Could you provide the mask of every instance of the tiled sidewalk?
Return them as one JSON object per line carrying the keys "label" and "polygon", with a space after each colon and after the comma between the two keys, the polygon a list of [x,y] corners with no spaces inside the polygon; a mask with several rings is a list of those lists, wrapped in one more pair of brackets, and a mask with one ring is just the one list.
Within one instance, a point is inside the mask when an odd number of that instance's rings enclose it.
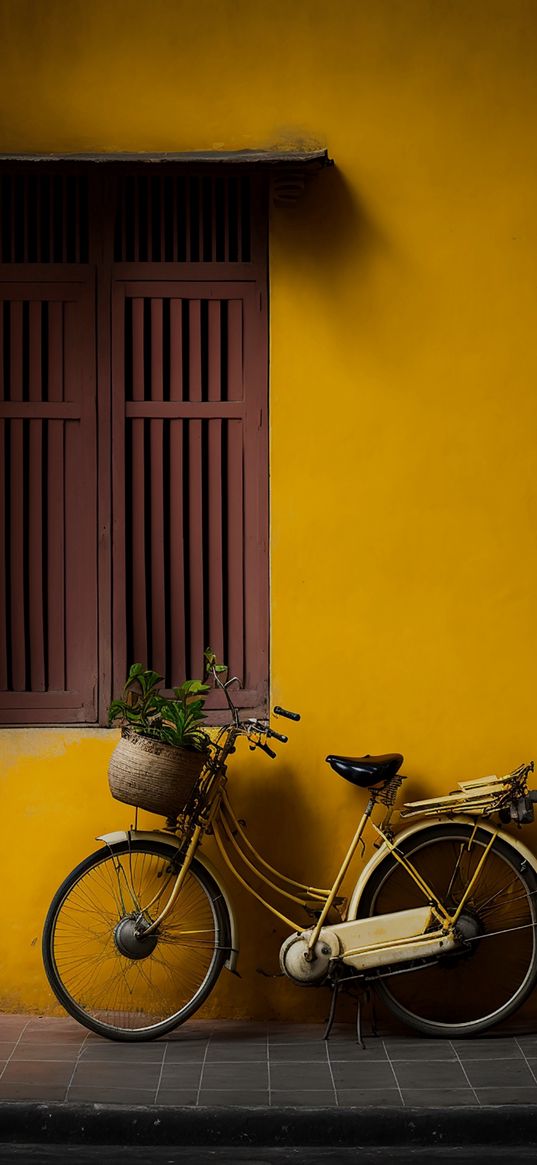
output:
{"label": "tiled sidewalk", "polygon": [[493,1037],[457,1042],[430,1040],[413,1037],[367,1038],[365,1052],[356,1044],[353,1028],[336,1025],[329,1041],[324,1043],[320,1026],[288,1026],[235,1023],[190,1023],[163,1041],[128,1045],[110,1042],[87,1032],[71,1019],[0,1016],[0,1100],[80,1102],[186,1106],[341,1106],[345,1107],[466,1106],[537,1103],[537,1035]]}

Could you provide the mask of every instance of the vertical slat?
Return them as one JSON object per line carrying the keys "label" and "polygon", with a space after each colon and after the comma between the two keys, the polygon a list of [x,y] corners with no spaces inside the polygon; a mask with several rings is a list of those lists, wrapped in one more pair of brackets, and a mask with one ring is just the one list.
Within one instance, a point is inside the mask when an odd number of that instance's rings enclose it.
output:
{"label": "vertical slat", "polygon": [[42,420],[35,419],[30,421],[29,450],[30,463],[29,468],[29,620],[30,666],[31,687],[33,691],[45,691],[45,649],[44,626],[43,585],[43,552],[42,497],[43,486],[42,473]]}
{"label": "vertical slat", "polygon": [[4,301],[0,299],[0,400],[5,401],[7,397],[4,373]]}
{"label": "vertical slat", "polygon": [[128,259],[127,247],[127,183],[124,177],[118,183],[120,194],[118,201],[118,209],[120,216],[120,237],[121,241],[120,246],[120,261],[124,262]]}
{"label": "vertical slat", "polygon": [[222,506],[222,421],[215,418],[208,421],[208,507],[209,577],[209,642],[219,661],[223,662],[224,652],[223,577]]}
{"label": "vertical slat", "polygon": [[146,198],[146,215],[145,232],[147,243],[147,260],[152,261],[154,257],[153,248],[153,220],[152,211],[153,199],[152,182],[151,178],[145,178]]}
{"label": "vertical slat", "polygon": [[163,300],[155,297],[151,302],[151,400],[162,402],[163,398]]}
{"label": "vertical slat", "polygon": [[202,401],[202,373],[201,350],[201,301],[193,299],[189,303],[189,401]]}
{"label": "vertical slat", "polygon": [[154,669],[164,676],[166,675],[166,629],[165,606],[164,557],[165,545],[164,510],[163,435],[163,420],[153,418],[150,422],[151,478],[150,484],[151,488],[151,587],[152,639],[151,662]]}
{"label": "vertical slat", "polygon": [[185,235],[185,259],[188,263],[192,258],[191,251],[191,188],[189,179],[186,177],[183,184],[184,198]]}
{"label": "vertical slat", "polygon": [[176,299],[171,299],[170,304],[170,400],[180,402],[183,398],[183,348],[182,325],[182,300]]}
{"label": "vertical slat", "polygon": [[243,323],[242,314],[243,306],[241,300],[236,299],[228,301],[228,400],[239,400],[243,398]]}
{"label": "vertical slat", "polygon": [[10,259],[12,263],[17,259],[16,251],[16,183],[14,178],[12,176],[10,184],[11,199],[10,200]]}
{"label": "vertical slat", "polygon": [[[30,424],[29,449],[30,460],[29,469],[29,618],[31,686],[34,691],[45,691],[45,661],[43,583],[42,474],[42,421],[32,420]],[[33,301],[29,307],[29,401],[40,401],[42,397],[41,372],[41,328],[42,314],[40,301]]]}
{"label": "vertical slat", "polygon": [[202,674],[204,643],[204,618],[203,537],[202,445],[202,421],[197,419],[188,421],[189,443],[189,478],[188,482],[189,536],[188,542],[190,619],[190,669],[193,676]]}
{"label": "vertical slat", "polygon": [[221,388],[221,300],[210,300],[208,306],[208,401],[220,401],[222,397]]}
{"label": "vertical slat", "polygon": [[66,685],[65,670],[65,592],[64,569],[65,565],[64,496],[64,421],[48,421],[48,487],[47,491],[48,531],[47,559],[48,577],[48,619],[48,686],[51,691],[63,691]]}
{"label": "vertical slat", "polygon": [[23,426],[24,422],[18,418],[11,422],[11,474],[10,489],[11,497],[10,552],[11,633],[12,647],[12,686],[15,691],[24,691],[26,686],[25,641],[26,635],[24,601],[25,588],[24,583],[25,566],[24,555],[24,501]]}
{"label": "vertical slat", "polygon": [[40,263],[43,261],[42,238],[42,190],[43,182],[41,177],[38,174],[35,185],[35,206],[36,220],[35,227],[36,249],[36,262]]}
{"label": "vertical slat", "polygon": [[8,686],[7,653],[6,567],[6,507],[4,466],[5,468],[5,434],[6,426],[4,420],[0,418],[0,690],[5,690]]}
{"label": "vertical slat", "polygon": [[168,259],[166,252],[166,225],[165,202],[165,185],[164,178],[160,175],[159,182],[159,193],[160,237],[160,261],[163,262]]}
{"label": "vertical slat", "polygon": [[23,179],[23,261],[28,263],[29,229],[29,197],[28,184],[29,182],[28,175],[25,175]]}
{"label": "vertical slat", "polygon": [[81,176],[76,176],[73,183],[74,195],[74,221],[75,241],[74,245],[75,249],[74,258],[74,262],[81,263],[81,233],[80,210],[80,190]]}
{"label": "vertical slat", "polygon": [[10,400],[15,401],[23,401],[23,355],[22,351],[23,333],[23,305],[21,301],[15,301],[11,303],[10,314]]}
{"label": "vertical slat", "polygon": [[216,221],[216,179],[212,175],[210,179],[211,201],[210,229],[211,231],[211,241],[210,258],[213,263],[217,260],[216,241],[217,236]]}
{"label": "vertical slat", "polygon": [[183,476],[183,420],[173,420],[170,424],[170,525],[169,536],[170,558],[170,665],[173,686],[182,683],[186,676],[185,631],[184,523],[183,516],[184,483]]}
{"label": "vertical slat", "polygon": [[[146,593],[146,556],[145,501],[146,481],[144,419],[133,419],[132,424],[132,597],[133,623],[133,651],[136,658],[128,662],[148,662],[148,655],[147,598]],[[133,400],[144,400],[144,301],[141,297],[132,300],[133,390]]]}
{"label": "vertical slat", "polygon": [[68,262],[68,237],[67,233],[68,215],[68,195],[67,176],[63,175],[61,183],[61,208],[62,212],[61,216],[62,228],[62,262]]}
{"label": "vertical slat", "polygon": [[197,199],[198,215],[198,258],[199,262],[203,262],[204,258],[204,228],[205,224],[204,205],[204,182],[200,177],[197,182],[197,187],[198,195]]}
{"label": "vertical slat", "polygon": [[228,177],[224,176],[222,188],[222,216],[224,232],[224,253],[223,258],[224,262],[229,262],[229,181]]}
{"label": "vertical slat", "polygon": [[29,399],[36,402],[42,400],[41,368],[42,334],[41,336],[42,308],[41,301],[32,301],[29,306]]}
{"label": "vertical slat", "polygon": [[228,421],[227,426],[227,495],[228,517],[228,604],[227,617],[229,666],[232,674],[236,674],[243,680],[244,658],[244,580],[243,557],[244,550],[243,539],[243,454],[242,423],[237,421]]}
{"label": "vertical slat", "polygon": [[172,261],[179,261],[178,228],[179,211],[178,198],[178,184],[177,177],[175,174],[171,180],[172,184]]}
{"label": "vertical slat", "polygon": [[48,400],[58,402],[64,400],[63,367],[63,303],[50,301],[48,315],[49,324],[48,337]]}
{"label": "vertical slat", "polygon": [[138,262],[140,258],[140,212],[139,185],[141,178],[136,174],[133,183],[133,225],[134,241],[133,256],[134,262]]}

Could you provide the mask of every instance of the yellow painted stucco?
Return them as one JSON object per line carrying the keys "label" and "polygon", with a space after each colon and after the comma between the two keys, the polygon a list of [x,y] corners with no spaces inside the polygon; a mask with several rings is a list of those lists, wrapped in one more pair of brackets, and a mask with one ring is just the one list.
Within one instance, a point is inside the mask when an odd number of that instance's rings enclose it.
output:
{"label": "yellow painted stucco", "polygon": [[[457,780],[507,770],[537,753],[535,662],[537,656],[536,289],[537,233],[537,5],[527,0],[248,0],[0,0],[0,152],[168,151],[326,145],[337,165],[311,182],[297,208],[270,212],[271,561],[272,697],[304,714],[277,766],[244,752],[236,758],[236,800],[254,839],[293,874],[328,879],[363,799],[323,765],[326,752],[404,751],[410,798],[452,788]],[[130,824],[130,811],[111,801],[105,767],[116,736],[106,731],[33,730],[2,733],[2,871],[4,931],[0,1004],[9,1008],[53,1008],[40,964],[39,943],[44,910],[63,874],[93,848],[95,834]],[[256,975],[255,969],[276,970],[281,930],[237,891],[243,938],[239,980],[224,974],[205,1014],[320,1017],[326,1008],[318,993]]]}

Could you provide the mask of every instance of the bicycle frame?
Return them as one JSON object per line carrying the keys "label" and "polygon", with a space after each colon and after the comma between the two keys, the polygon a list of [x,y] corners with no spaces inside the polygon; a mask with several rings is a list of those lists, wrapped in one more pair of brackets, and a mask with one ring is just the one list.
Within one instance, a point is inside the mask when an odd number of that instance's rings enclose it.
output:
{"label": "bicycle frame", "polygon": [[[228,756],[234,752],[237,736],[244,735],[257,746],[272,754],[265,741],[270,731],[263,721],[241,721],[225,686],[214,678],[225,693],[233,722],[220,730],[212,746],[212,755],[205,768],[193,803],[183,813],[183,838],[179,844],[183,859],[168,900],[158,915],[150,924],[140,922],[140,933],[146,937],[157,931],[173,909],[204,836],[212,833],[223,862],[242,886],[294,934],[303,940],[305,963],[315,963],[318,940],[324,941],[327,951],[361,971],[387,963],[404,962],[411,958],[434,956],[456,946],[458,942],[456,926],[478,880],[499,832],[499,828],[487,827],[490,835],[471,878],[455,909],[450,911],[397,845],[389,826],[402,777],[396,775],[388,787],[379,792],[371,791],[367,805],[331,887],[325,888],[310,885],[289,877],[265,860],[249,839],[233,808],[226,790]],[[425,906],[380,916],[372,926],[371,919],[356,919],[356,891],[352,898],[350,911],[338,894],[369,822],[381,841],[384,857],[388,852],[403,867],[423,896]],[[307,926],[284,912],[271,899],[271,893],[315,916],[315,924]],[[372,820],[373,811],[380,801],[388,810],[380,825]],[[470,849],[480,819],[472,818],[473,832],[468,843]],[[375,856],[363,872],[362,879],[376,863]],[[252,885],[252,877],[262,883],[262,892]],[[334,922],[334,909],[340,907],[339,916]]]}

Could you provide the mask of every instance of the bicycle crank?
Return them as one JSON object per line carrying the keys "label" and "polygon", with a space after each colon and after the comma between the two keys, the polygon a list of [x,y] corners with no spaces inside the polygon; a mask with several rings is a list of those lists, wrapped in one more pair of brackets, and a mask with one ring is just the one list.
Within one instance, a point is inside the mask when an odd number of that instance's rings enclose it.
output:
{"label": "bicycle crank", "polygon": [[280,950],[280,965],[284,973],[294,981],[303,985],[314,985],[321,982],[327,977],[332,961],[339,956],[340,944],[336,935],[328,928],[322,928],[319,939],[315,945],[313,952],[313,958],[307,958],[308,950],[308,943],[311,933],[294,934],[284,941]]}

